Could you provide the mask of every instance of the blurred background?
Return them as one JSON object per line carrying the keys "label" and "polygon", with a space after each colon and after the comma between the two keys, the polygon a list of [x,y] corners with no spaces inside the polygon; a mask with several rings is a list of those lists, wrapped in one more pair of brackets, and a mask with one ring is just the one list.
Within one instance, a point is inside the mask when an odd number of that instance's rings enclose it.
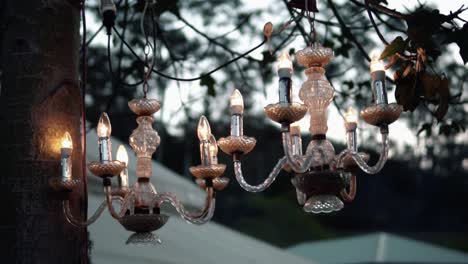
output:
{"label": "blurred background", "polygon": [[[407,109],[396,123],[390,126],[391,149],[389,162],[380,173],[372,176],[362,173],[358,174],[358,191],[356,199],[339,212],[323,215],[306,214],[297,203],[294,189],[288,176],[281,174],[273,185],[265,192],[254,194],[243,191],[234,179],[231,159],[220,152],[219,161],[228,165],[226,176],[232,179],[229,187],[219,194],[214,221],[220,224],[280,247],[289,247],[303,242],[352,236],[373,232],[388,232],[467,252],[468,218],[468,139],[466,130],[467,76],[460,42],[450,41],[452,31],[431,32],[425,17],[419,16],[419,30],[430,35],[434,42],[433,53],[429,54],[428,70],[440,76],[445,75],[449,80],[450,101],[431,100],[421,91],[409,91],[388,82],[390,103],[397,99]],[[217,138],[229,135],[229,96],[236,87],[243,93],[245,105],[244,133],[257,139],[256,149],[244,158],[244,175],[251,185],[262,182],[282,155],[280,128],[264,116],[263,107],[277,101],[277,87],[276,58],[284,51],[292,54],[306,45],[301,28],[309,31],[308,21],[304,17],[298,24],[292,23],[280,34],[273,37],[270,44],[272,52],[265,46],[212,74],[192,82],[173,81],[155,74],[150,76],[148,97],[160,100],[163,108],[157,113],[155,127],[161,137],[161,144],[153,159],[193,182],[188,169],[200,161],[196,126],[200,116],[205,115],[210,121],[212,132]],[[262,42],[264,23],[271,21],[277,31],[296,12],[286,6],[288,1],[270,0],[201,1],[197,0],[158,0],[153,6],[155,24],[149,14],[142,20],[144,0],[116,0],[117,10],[116,28],[140,58],[144,57],[145,38],[142,32],[156,31],[155,68],[168,75],[181,78],[197,77]],[[369,65],[354,39],[368,55],[374,50],[382,52],[385,46],[378,37],[363,6],[355,3],[360,1],[318,1],[315,25],[319,42],[335,51],[335,58],[327,68],[327,75],[336,90],[334,103],[329,106],[328,136],[338,152],[345,148],[345,133],[342,114],[350,105],[360,109],[372,102]],[[128,87],[121,82],[133,83],[142,79],[144,67],[113,33],[110,50],[113,75],[109,72],[106,30],[100,30],[102,24],[97,1],[89,0],[87,6],[88,72],[86,106],[89,130],[94,129],[100,113],[106,111],[111,117],[113,136],[125,142],[136,125],[134,116],[127,107],[127,101],[143,95],[142,86]],[[442,15],[459,9],[465,1],[419,1],[389,0],[375,2],[407,14],[415,14],[419,11],[439,9]],[[411,24],[378,13],[375,18],[382,33],[389,42],[399,36],[407,37]],[[361,122],[358,128],[360,148],[371,155],[371,162],[378,158],[378,140],[375,129]],[[295,63],[293,82],[294,101],[298,101],[298,91],[305,78],[304,69]],[[452,29],[461,29],[468,18],[468,11],[453,21]],[[310,141],[307,115],[301,123],[304,143]],[[439,106],[446,103],[449,109],[442,119],[436,114]],[[403,65],[397,63],[389,72],[389,77]],[[158,175],[154,175],[153,182],[158,189]],[[343,28],[339,20],[344,21],[348,28]]]}

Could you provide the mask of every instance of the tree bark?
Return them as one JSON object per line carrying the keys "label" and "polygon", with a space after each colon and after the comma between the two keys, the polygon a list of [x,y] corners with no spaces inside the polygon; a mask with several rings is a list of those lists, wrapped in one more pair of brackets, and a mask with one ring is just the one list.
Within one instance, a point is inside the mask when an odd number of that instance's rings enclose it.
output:
{"label": "tree bark", "polygon": [[[17,0],[2,0],[0,7],[0,63],[1,67],[0,106],[0,206],[0,250],[2,263],[88,263],[88,242],[86,229],[75,228],[66,222],[62,210],[60,197],[49,188],[48,180],[53,177],[60,177],[60,142],[65,130],[71,134],[73,141],[73,178],[82,178],[80,132],[80,92],[78,79],[80,31],[79,7],[64,0],[45,0],[39,1]],[[72,191],[71,199],[75,216],[85,218],[87,207],[85,184]]]}

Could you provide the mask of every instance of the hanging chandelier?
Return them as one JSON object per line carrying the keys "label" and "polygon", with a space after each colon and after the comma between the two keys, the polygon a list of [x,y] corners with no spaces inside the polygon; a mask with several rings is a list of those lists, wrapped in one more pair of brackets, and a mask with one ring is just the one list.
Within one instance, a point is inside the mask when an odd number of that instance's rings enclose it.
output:
{"label": "hanging chandelier", "polygon": [[[278,103],[268,105],[263,109],[268,118],[281,125],[282,138],[281,143],[283,147],[284,155],[277,163],[263,183],[255,186],[248,184],[244,178],[240,159],[254,149],[256,142],[255,138],[243,136],[243,100],[240,92],[236,89],[230,98],[231,121],[231,136],[219,139],[218,145],[224,153],[232,156],[235,176],[241,187],[250,192],[261,192],[270,186],[282,170],[290,174],[292,183],[295,188],[298,202],[307,213],[328,213],[341,210],[344,206],[343,201],[350,202],[354,200],[357,186],[356,173],[360,169],[369,174],[377,174],[387,162],[389,147],[388,143],[389,125],[398,119],[402,111],[402,107],[395,103],[388,103],[385,81],[385,66],[377,54],[373,55],[370,66],[374,104],[365,108],[360,113],[365,122],[379,128],[381,136],[381,145],[380,156],[376,164],[372,166],[368,165],[369,155],[358,151],[357,132],[358,115],[356,110],[350,108],[344,116],[346,133],[347,148],[337,154],[333,145],[327,138],[327,109],[334,96],[334,89],[325,76],[325,67],[334,57],[332,49],[321,46],[317,41],[315,26],[315,12],[317,12],[315,1],[299,0],[289,2],[289,5],[302,10],[301,16],[306,16],[310,26],[309,45],[295,54],[298,63],[306,68],[305,73],[307,79],[302,85],[299,92],[300,103],[292,101],[292,84],[293,64],[289,55],[285,53],[279,57],[277,72],[279,77]],[[303,153],[300,128],[297,122],[303,118],[308,111],[310,116],[309,129],[311,140]]]}
{"label": "hanging chandelier", "polygon": [[[230,100],[231,118],[231,132],[229,137],[219,139],[218,145],[224,153],[232,155],[235,175],[237,180],[242,188],[250,192],[261,192],[272,184],[280,172],[284,170],[292,175],[291,181],[296,190],[298,203],[303,206],[304,211],[314,213],[328,213],[343,209],[343,201],[350,202],[354,199],[356,191],[356,172],[360,169],[369,174],[376,174],[382,169],[388,157],[388,125],[397,120],[402,111],[402,107],[394,103],[388,105],[385,83],[385,66],[378,56],[374,56],[370,65],[374,98],[374,104],[362,110],[360,115],[365,122],[379,128],[382,142],[379,159],[375,165],[371,166],[367,164],[370,155],[358,151],[357,136],[356,132],[358,119],[356,110],[350,108],[345,115],[345,124],[347,139],[347,148],[337,155],[333,146],[326,137],[327,129],[327,108],[333,99],[334,89],[326,78],[324,67],[333,59],[333,51],[316,43],[295,53],[298,63],[306,68],[305,73],[308,79],[303,83],[298,95],[304,104],[292,102],[292,82],[291,77],[293,72],[292,61],[287,53],[280,56],[278,65],[279,85],[279,103],[267,105],[264,110],[268,118],[281,125],[282,141],[284,157],[280,159],[264,182],[255,186],[249,185],[244,178],[241,165],[241,158],[254,149],[256,140],[243,134],[242,120],[243,110],[243,101],[241,93],[236,89],[233,93]],[[310,115],[310,131],[312,138],[307,147],[303,154],[300,128],[296,122],[302,119],[308,111]]]}
{"label": "hanging chandelier", "polygon": [[[325,76],[325,67],[333,59],[333,51],[315,42],[314,18],[310,14],[307,0],[305,6],[311,29],[311,44],[294,54],[298,63],[305,67],[306,80],[298,92],[302,103],[292,101],[292,85],[293,63],[288,53],[280,56],[277,70],[279,78],[278,103],[268,105],[263,109],[268,118],[281,125],[283,155],[263,183],[254,186],[247,183],[243,175],[241,159],[255,148],[256,139],[244,135],[243,126],[244,103],[241,93],[236,89],[232,94],[230,100],[231,123],[230,136],[217,139],[212,135],[208,120],[203,115],[199,120],[197,132],[200,143],[200,165],[189,168],[191,173],[196,179],[196,183],[207,193],[204,207],[196,212],[189,212],[173,192],[159,193],[150,180],[152,176],[152,157],[161,142],[158,132],[153,129],[154,115],[162,107],[157,100],[147,98],[149,77],[154,67],[154,53],[150,64],[148,59],[149,51],[154,50],[155,44],[151,45],[146,37],[145,60],[146,71],[142,80],[144,97],[131,100],[128,104],[131,111],[136,114],[137,126],[129,137],[129,143],[136,156],[136,182],[130,187],[128,168],[129,160],[126,149],[123,145],[119,146],[115,159],[113,159],[110,137],[112,132],[111,123],[107,114],[102,113],[97,126],[99,160],[88,163],[88,170],[103,181],[105,199],[87,221],[80,221],[72,215],[68,196],[64,196],[63,209],[66,220],[74,226],[85,227],[95,222],[106,208],[114,218],[127,230],[133,232],[126,244],[153,243],[162,243],[154,232],[166,224],[170,216],[161,213],[161,206],[165,203],[172,205],[181,217],[190,223],[200,225],[212,220],[215,208],[215,194],[229,185],[229,178],[222,177],[227,165],[217,163],[218,146],[225,153],[232,156],[235,176],[241,187],[250,192],[261,192],[270,186],[282,170],[287,172],[296,191],[298,203],[303,206],[304,211],[312,213],[328,213],[342,209],[345,202],[352,202],[356,193],[356,174],[359,169],[369,174],[376,174],[382,169],[388,157],[388,126],[398,119],[402,111],[401,106],[388,102],[385,84],[385,66],[378,55],[373,57],[370,66],[374,103],[361,111],[360,116],[367,123],[379,128],[382,143],[378,162],[372,166],[368,165],[369,155],[358,151],[357,134],[358,112],[351,108],[345,115],[347,148],[337,154],[333,145],[327,138],[327,109],[334,96],[334,89]],[[71,192],[81,181],[72,177],[72,164],[73,144],[69,133],[65,132],[62,142],[61,155],[61,178],[51,178],[50,185],[55,191],[66,193]],[[310,116],[310,132],[312,137],[304,152],[298,123],[308,112]],[[267,42],[272,34],[272,25],[268,22],[264,28],[264,41],[250,52]],[[117,178],[117,187],[112,189],[112,178]],[[110,29],[109,25],[108,30],[110,44]]]}

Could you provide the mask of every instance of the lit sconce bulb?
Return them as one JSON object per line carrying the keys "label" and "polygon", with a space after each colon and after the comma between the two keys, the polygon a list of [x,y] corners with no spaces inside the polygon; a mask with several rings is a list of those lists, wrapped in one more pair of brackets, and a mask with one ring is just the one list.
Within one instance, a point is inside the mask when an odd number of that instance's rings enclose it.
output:
{"label": "lit sconce bulb", "polygon": [[72,149],[73,149],[73,145],[71,137],[69,133],[67,132],[65,132],[62,138],[61,144],[61,148]]}
{"label": "lit sconce bulb", "polygon": [[244,104],[242,95],[238,89],[235,89],[230,97],[230,106],[231,114],[235,114],[242,115],[243,113],[244,108]]}
{"label": "lit sconce bulb", "polygon": [[344,115],[346,123],[357,123],[358,119],[358,115],[356,110],[352,107],[349,107],[347,111]]}
{"label": "lit sconce bulb", "polygon": [[277,64],[278,71],[285,69],[289,70],[290,74],[289,76],[293,75],[292,74],[293,68],[293,63],[288,52],[283,52],[278,59],[278,66]]}
{"label": "lit sconce bulb", "polygon": [[116,159],[121,162],[125,164],[126,167],[128,164],[128,158],[129,160],[128,154],[124,145],[120,145],[118,148],[116,156]]}
{"label": "lit sconce bulb", "polygon": [[111,133],[111,124],[108,116],[107,113],[103,112],[100,117],[97,127],[97,131],[98,137],[102,138],[106,137],[110,137]]}
{"label": "lit sconce bulb", "polygon": [[61,142],[61,162],[62,174],[61,176],[63,181],[68,181],[72,179],[72,162],[71,158],[73,146],[71,137],[69,133],[65,132]]}
{"label": "lit sconce bulb", "polygon": [[128,188],[128,158],[129,160],[128,154],[124,145],[120,145],[118,148],[116,156],[116,159],[121,162],[125,164],[125,166],[124,170],[122,170],[118,178],[118,182],[119,188],[124,189]]}
{"label": "lit sconce bulb", "polygon": [[377,52],[373,52],[371,56],[370,69],[371,73],[373,73],[377,71],[385,71],[385,66],[382,60],[380,60],[380,54]]}
{"label": "lit sconce bulb", "polygon": [[210,137],[211,133],[211,131],[209,123],[206,117],[204,116],[202,116],[199,121],[198,125],[197,134],[198,132],[198,137],[200,141],[208,141]]}

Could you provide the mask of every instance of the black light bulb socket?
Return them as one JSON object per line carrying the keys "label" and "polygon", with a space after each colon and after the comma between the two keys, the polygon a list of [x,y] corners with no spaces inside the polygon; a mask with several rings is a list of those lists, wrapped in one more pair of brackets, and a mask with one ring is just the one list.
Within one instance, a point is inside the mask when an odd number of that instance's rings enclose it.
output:
{"label": "black light bulb socket", "polygon": [[115,25],[116,13],[114,10],[107,10],[102,13],[103,18],[103,24],[106,29],[107,35],[111,35],[112,31],[112,29],[114,26]]}

